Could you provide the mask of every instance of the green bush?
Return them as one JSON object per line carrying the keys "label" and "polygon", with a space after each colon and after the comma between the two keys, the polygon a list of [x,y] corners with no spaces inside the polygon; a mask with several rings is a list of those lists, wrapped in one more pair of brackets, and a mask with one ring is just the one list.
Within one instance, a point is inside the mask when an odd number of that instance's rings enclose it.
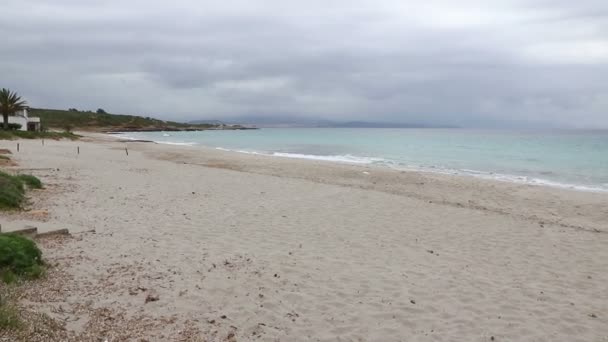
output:
{"label": "green bush", "polygon": [[80,136],[70,132],[53,132],[43,131],[39,132],[33,131],[10,131],[0,130],[0,140],[30,139],[51,139],[55,140],[64,139],[76,140],[80,138]]}
{"label": "green bush", "polygon": [[21,207],[25,199],[25,184],[29,188],[33,188],[38,189],[42,188],[42,182],[34,176],[28,175],[21,175],[13,176],[4,172],[0,171],[0,209],[16,209]]}
{"label": "green bush", "polygon": [[15,123],[9,123],[8,126],[8,130],[20,130],[22,126],[21,124]]}
{"label": "green bush", "polygon": [[10,273],[19,276],[30,278],[36,278],[42,275],[43,271],[41,267],[42,263],[42,254],[35,242],[22,236],[3,232],[0,236],[0,272],[4,281],[12,279]]}
{"label": "green bush", "polygon": [[0,298],[0,330],[7,329],[16,329],[22,327],[22,322],[19,316],[19,314],[16,308],[3,300],[3,298]]}
{"label": "green bush", "polygon": [[0,274],[0,280],[5,283],[8,284],[10,284],[16,282],[18,279],[17,275],[15,275],[12,271],[8,270],[4,271]]}
{"label": "green bush", "polygon": [[5,173],[0,171],[0,209],[15,208],[19,208],[25,199],[24,192],[25,194],[23,182],[18,178]]}
{"label": "green bush", "polygon": [[18,175],[17,178],[30,188],[35,189],[41,189],[42,187],[42,183],[37,177],[30,175]]}

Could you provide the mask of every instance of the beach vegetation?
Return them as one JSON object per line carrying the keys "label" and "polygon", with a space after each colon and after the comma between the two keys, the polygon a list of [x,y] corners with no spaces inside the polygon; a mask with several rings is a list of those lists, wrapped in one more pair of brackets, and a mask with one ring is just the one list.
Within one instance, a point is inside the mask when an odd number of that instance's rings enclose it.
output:
{"label": "beach vegetation", "polygon": [[41,131],[40,132],[34,131],[21,131],[17,130],[13,131],[8,131],[0,130],[0,140],[5,140],[28,139],[43,139],[56,140],[65,139],[76,140],[80,138],[80,136],[71,132],[63,132]]}
{"label": "beach vegetation", "polygon": [[16,307],[8,302],[5,298],[0,297],[0,330],[18,329],[21,328],[23,323],[21,319],[18,311]]}
{"label": "beach vegetation", "polygon": [[42,253],[34,241],[20,235],[8,233],[0,233],[0,276],[5,283],[9,283],[13,282],[19,278],[34,279],[38,278],[44,274],[42,258]]}
{"label": "beach vegetation", "polygon": [[15,112],[25,109],[27,105],[26,101],[24,100],[14,92],[2,87],[0,91],[0,111],[3,117],[3,130],[9,130],[9,116],[15,114]]}
{"label": "beach vegetation", "polygon": [[133,115],[111,114],[102,109],[104,112],[96,112],[81,110],[75,108],[71,108],[67,110],[52,109],[30,108],[29,112],[31,116],[39,117],[45,128],[64,129],[69,126],[73,129],[86,130],[108,130],[119,131],[122,129],[142,129],[146,128],[155,129],[173,128],[180,129],[192,128],[199,129],[211,128],[217,126],[212,124],[192,124],[169,121],[165,121],[148,117]]}
{"label": "beach vegetation", "polygon": [[16,130],[20,130],[22,126],[21,124],[15,123],[9,123],[7,129],[12,131]]}
{"label": "beach vegetation", "polygon": [[30,280],[39,278],[45,275],[45,268],[42,259],[42,253],[34,241],[20,235],[9,233],[0,233],[0,291],[0,323],[0,331],[21,330],[27,322],[23,320],[19,308],[16,304],[17,297],[10,289],[15,285],[19,285],[19,280]]}
{"label": "beach vegetation", "polygon": [[0,172],[0,209],[15,209],[21,207],[25,197],[24,192],[24,187],[22,182],[18,179],[13,176],[7,174],[3,172]]}
{"label": "beach vegetation", "polygon": [[0,209],[16,209],[20,208],[25,200],[25,187],[37,189],[42,188],[42,182],[34,176],[28,175],[20,175],[14,176],[4,172],[0,171]]}
{"label": "beach vegetation", "polygon": [[41,189],[42,187],[42,183],[37,177],[30,175],[23,174],[21,175],[14,176],[16,177],[24,183],[28,188],[33,189]]}

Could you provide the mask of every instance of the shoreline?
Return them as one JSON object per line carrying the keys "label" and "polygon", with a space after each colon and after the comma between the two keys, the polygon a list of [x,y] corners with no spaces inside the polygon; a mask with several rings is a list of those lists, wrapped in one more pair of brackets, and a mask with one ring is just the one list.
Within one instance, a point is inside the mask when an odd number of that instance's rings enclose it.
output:
{"label": "shoreline", "polygon": [[[416,170],[399,170],[381,165],[343,163],[323,160],[280,157],[262,154],[253,154],[230,151],[199,145],[164,144],[156,142],[150,143],[140,143],[129,141],[129,150],[134,149],[152,158],[170,161],[183,165],[192,165],[286,178],[302,179],[318,183],[336,185],[384,192],[452,206],[492,212],[504,215],[516,214],[522,218],[540,222],[551,222],[560,226],[593,231],[608,232],[608,226],[588,223],[602,221],[608,222],[608,211],[603,208],[603,203],[608,202],[608,193],[499,180],[460,174],[449,174]],[[87,136],[94,141],[107,142],[116,142],[115,137],[95,134]],[[538,204],[547,196],[551,197],[551,202],[542,207]],[[594,210],[581,211],[581,208],[594,208]]]}
{"label": "shoreline", "polygon": [[159,141],[133,138],[126,136],[120,136],[131,132],[117,132],[107,135],[113,138],[121,137],[126,142],[147,142],[165,145],[192,147],[198,147],[204,149],[213,149],[227,152],[256,155],[281,158],[287,158],[338,163],[352,165],[365,165],[398,171],[427,173],[451,176],[461,176],[494,181],[553,188],[594,193],[608,194],[608,188],[601,188],[594,185],[570,184],[546,179],[536,178],[528,179],[528,176],[515,175],[475,170],[442,169],[433,167],[425,167],[401,165],[393,162],[386,161],[382,158],[353,156],[349,154],[343,155],[308,155],[293,153],[284,153],[264,151],[249,151],[229,148],[208,146],[197,143],[183,143]]}
{"label": "shoreline", "polygon": [[[217,340],[221,341],[396,340],[543,340],[596,341],[608,336],[605,312],[608,259],[608,195],[500,182],[467,177],[390,170],[371,166],[250,155],[207,149],[137,142],[124,143],[102,134],[88,134],[80,141],[21,141],[21,152],[11,155],[19,165],[11,170],[28,169],[45,183],[46,190],[32,194],[28,212],[1,214],[2,223],[19,224],[26,221],[54,228],[69,227],[73,237],[59,243],[42,244],[45,260],[51,265],[48,280],[35,284],[34,296],[25,291],[23,306],[62,322],[70,341],[104,338],[111,340]],[[0,148],[13,148],[14,142],[0,141]],[[33,215],[41,210],[47,213],[43,218]]]}

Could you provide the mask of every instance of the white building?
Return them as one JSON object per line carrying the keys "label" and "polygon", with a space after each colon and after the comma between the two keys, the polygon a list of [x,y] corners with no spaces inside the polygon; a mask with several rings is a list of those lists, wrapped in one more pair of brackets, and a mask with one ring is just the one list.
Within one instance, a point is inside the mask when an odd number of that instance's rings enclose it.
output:
{"label": "white building", "polygon": [[27,108],[17,112],[13,115],[8,117],[9,124],[20,124],[21,126],[20,130],[25,131],[40,131],[41,127],[40,118],[38,117],[28,117],[28,110]]}

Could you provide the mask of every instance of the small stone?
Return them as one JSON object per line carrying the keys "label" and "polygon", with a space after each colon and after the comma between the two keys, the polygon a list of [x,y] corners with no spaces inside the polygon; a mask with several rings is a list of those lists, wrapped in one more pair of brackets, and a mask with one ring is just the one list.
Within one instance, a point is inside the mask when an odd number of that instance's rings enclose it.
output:
{"label": "small stone", "polygon": [[410,300],[410,303],[415,304],[416,304],[416,301],[414,300]]}
{"label": "small stone", "polygon": [[588,316],[592,318],[597,318],[597,315],[593,313],[592,313]]}
{"label": "small stone", "polygon": [[221,319],[225,319],[228,317],[226,315],[222,315],[221,318]]}
{"label": "small stone", "polygon": [[146,296],[145,301],[145,303],[158,301],[159,299],[159,295],[150,293]]}

